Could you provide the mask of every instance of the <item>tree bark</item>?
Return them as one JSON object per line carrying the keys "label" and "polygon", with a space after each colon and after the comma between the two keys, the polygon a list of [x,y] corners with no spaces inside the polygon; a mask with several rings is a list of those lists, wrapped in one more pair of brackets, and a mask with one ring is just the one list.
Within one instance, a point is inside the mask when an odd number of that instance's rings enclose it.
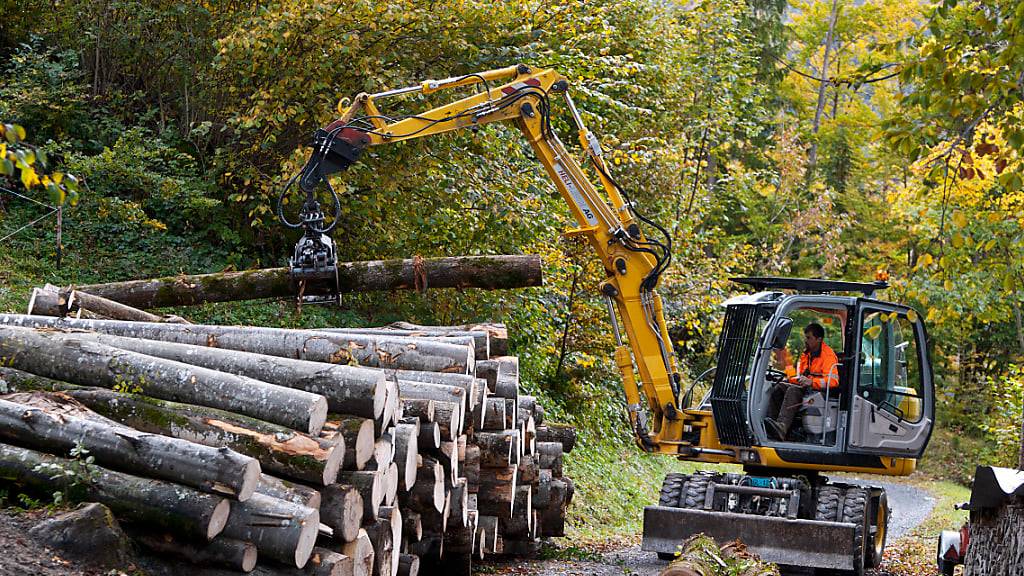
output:
{"label": "tree bark", "polygon": [[500,518],[509,518],[513,512],[517,480],[517,468],[513,466],[503,468],[481,468],[478,496],[478,508],[482,514],[496,516]]}
{"label": "tree bark", "polygon": [[255,567],[257,559],[257,547],[252,543],[225,537],[218,537],[207,543],[199,544],[170,535],[133,530],[130,538],[155,554],[172,555],[200,565],[220,566],[234,571],[251,572]]}
{"label": "tree bark", "polygon": [[495,360],[487,359],[489,360],[482,360],[477,362],[475,368],[475,376],[484,380],[490,393],[495,393],[497,381],[501,372],[501,364]]}
{"label": "tree bark", "polygon": [[575,428],[569,425],[549,423],[546,425],[537,427],[536,432],[536,438],[538,443],[547,442],[558,442],[562,444],[563,452],[568,453],[572,451],[576,444],[577,436]]}
{"label": "tree bark", "polygon": [[970,532],[970,540],[964,565],[964,576],[981,576],[1019,574],[1024,562],[1024,498],[1012,497],[998,508],[986,509],[971,513]]}
{"label": "tree bark", "polygon": [[384,493],[386,488],[383,484],[383,471],[341,471],[339,475],[338,482],[354,486],[359,492],[363,500],[363,519],[376,518],[379,507],[384,498]]}
{"label": "tree bark", "polygon": [[489,337],[490,356],[508,356],[507,329],[504,324],[494,323],[485,323],[450,326],[425,326],[404,322],[394,322],[388,326],[398,329],[415,330],[425,330],[439,332],[451,331],[456,332],[469,331],[473,332],[480,331],[487,332]]}
{"label": "tree bark", "polygon": [[326,418],[327,402],[322,396],[279,386],[253,379],[123,350],[70,335],[0,325],[0,357],[8,358],[10,367],[51,378],[64,379],[77,384],[138,391],[160,399],[204,405],[242,414],[309,433],[318,434]]}
{"label": "tree bark", "polygon": [[423,534],[421,515],[410,510],[403,510],[403,534],[405,539],[409,541],[417,541],[421,539]]}
{"label": "tree bark", "polygon": [[395,429],[395,443],[396,451],[395,458],[399,472],[399,487],[403,490],[407,491],[413,487],[416,481],[416,476],[419,450],[418,445],[419,425],[418,420],[416,423],[398,424]]}
{"label": "tree bark", "polygon": [[538,464],[541,469],[550,469],[555,478],[562,477],[562,469],[563,459],[562,444],[555,442],[541,442],[537,444],[538,460]]}
{"label": "tree bark", "polygon": [[511,517],[499,517],[499,525],[501,536],[513,539],[530,539],[533,518],[532,495],[532,489],[530,485],[517,486],[515,500]]}
{"label": "tree bark", "polygon": [[320,489],[322,499],[319,507],[321,522],[333,529],[335,538],[347,542],[356,539],[361,525],[365,507],[362,497],[354,485],[333,483]]}
{"label": "tree bark", "polygon": [[260,555],[302,568],[310,558],[319,531],[319,511],[260,494],[256,494],[248,500],[232,507],[228,521],[224,529],[224,536],[252,542],[256,545]]}
{"label": "tree bark", "polygon": [[468,346],[396,337],[388,338],[369,336],[345,336],[308,330],[235,326],[191,325],[103,320],[85,320],[4,314],[0,316],[0,324],[29,327],[72,328],[142,339],[165,341],[251,352],[273,356],[337,364],[355,363],[362,366],[468,374],[474,367],[473,350]]}
{"label": "tree bark", "polygon": [[106,389],[74,386],[12,370],[0,368],[0,377],[23,389],[60,391],[102,415],[139,431],[168,436],[213,447],[227,447],[259,461],[263,470],[295,479],[325,485],[334,482],[346,451],[344,439],[326,440],[302,434],[281,426],[215,409],[160,400],[138,395],[119,394]]}
{"label": "tree bark", "polygon": [[266,474],[262,473],[256,492],[263,495],[283,500],[309,508],[319,509],[322,501],[322,494],[314,488],[280,479]]}
{"label": "tree bark", "polygon": [[420,558],[415,555],[402,553],[399,558],[399,565],[398,576],[418,576],[420,565]]}
{"label": "tree bark", "polygon": [[430,340],[470,346],[474,347],[474,356],[476,360],[485,360],[489,358],[488,334],[485,332],[455,331],[443,333],[434,331],[418,330],[404,330],[384,328],[353,328],[321,328],[316,330],[341,335],[361,335],[391,337],[398,337]]}
{"label": "tree bark", "polygon": [[325,425],[328,430],[335,431],[344,438],[346,449],[342,467],[346,470],[363,470],[374,457],[375,453],[375,447],[374,420],[364,418],[332,415],[332,419]]}
{"label": "tree bark", "polygon": [[[340,263],[338,267],[339,288],[342,293],[407,289],[416,289],[420,283],[424,288],[467,288],[504,289],[540,286],[542,282],[540,257],[530,255],[499,255],[421,259],[419,263],[413,259]],[[255,270],[181,276],[81,286],[83,291],[142,309],[193,305],[205,303],[271,298],[290,298],[296,296],[287,267]],[[306,291],[310,295],[328,291]],[[418,283],[417,276],[426,280]]]}
{"label": "tree bark", "polygon": [[73,311],[77,308],[115,320],[150,322],[166,322],[165,318],[112,300],[77,290],[71,290],[61,296],[64,303],[65,312],[62,316]]}
{"label": "tree bark", "polygon": [[505,430],[506,420],[506,399],[499,397],[487,398],[483,416],[483,422],[480,430],[491,431],[501,431]]}
{"label": "tree bark", "polygon": [[38,408],[0,399],[0,438],[25,446],[42,450],[67,453],[79,445],[88,450],[99,464],[185,485],[207,492],[222,494],[243,501],[252,496],[259,481],[260,471],[259,461],[226,448],[217,449],[174,438],[140,432],[120,425],[112,426],[102,422],[69,416],[65,413],[54,415]]}
{"label": "tree bark", "polygon": [[387,387],[387,377],[379,370],[343,365],[333,365],[233,350],[101,334],[76,334],[75,337],[95,340],[103,344],[130,351],[256,379],[265,382],[325,396],[330,412],[379,419],[383,416]]}
{"label": "tree bark", "polygon": [[293,570],[281,576],[353,576],[354,570],[354,561],[346,555],[323,548],[315,547],[305,568]]}
{"label": "tree bark", "polygon": [[480,466],[485,467],[507,468],[513,461],[514,439],[518,434],[518,430],[507,430],[500,432],[479,432],[473,437],[480,450]]}
{"label": "tree bark", "polygon": [[231,506],[227,499],[168,482],[141,478],[92,465],[85,467],[77,482],[69,475],[54,479],[54,472],[59,470],[74,471],[81,468],[80,463],[23,448],[0,444],[0,477],[38,489],[50,491],[66,489],[77,499],[99,502],[110,508],[118,517],[151,527],[168,530],[180,535],[208,541],[221,533],[227,523]]}
{"label": "tree bark", "polygon": [[424,522],[424,529],[431,528],[426,524],[431,513],[435,515],[443,510],[445,495],[444,473],[440,463],[430,457],[423,457],[417,472],[417,483],[407,492],[399,495],[399,501],[402,506],[420,514]]}

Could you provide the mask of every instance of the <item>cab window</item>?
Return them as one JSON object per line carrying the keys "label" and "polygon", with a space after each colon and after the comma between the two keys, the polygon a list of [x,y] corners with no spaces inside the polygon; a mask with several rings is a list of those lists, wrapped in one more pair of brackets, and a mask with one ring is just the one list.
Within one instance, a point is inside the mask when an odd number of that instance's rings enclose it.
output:
{"label": "cab window", "polygon": [[914,325],[905,314],[887,311],[865,310],[862,317],[858,385],[858,394],[883,409],[902,419],[912,422],[919,422],[922,416],[922,380],[919,349]]}

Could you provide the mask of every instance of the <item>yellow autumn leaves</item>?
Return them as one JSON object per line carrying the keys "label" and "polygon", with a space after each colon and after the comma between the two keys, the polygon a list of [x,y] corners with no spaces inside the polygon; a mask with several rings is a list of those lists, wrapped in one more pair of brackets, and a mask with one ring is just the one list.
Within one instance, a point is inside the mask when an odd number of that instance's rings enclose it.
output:
{"label": "yellow autumn leaves", "polygon": [[46,189],[54,206],[68,203],[75,205],[78,199],[77,188],[78,182],[74,176],[58,172],[46,173],[46,157],[44,152],[26,143],[27,132],[22,126],[14,124],[0,124],[0,179],[17,179],[27,191],[35,187],[42,187]]}

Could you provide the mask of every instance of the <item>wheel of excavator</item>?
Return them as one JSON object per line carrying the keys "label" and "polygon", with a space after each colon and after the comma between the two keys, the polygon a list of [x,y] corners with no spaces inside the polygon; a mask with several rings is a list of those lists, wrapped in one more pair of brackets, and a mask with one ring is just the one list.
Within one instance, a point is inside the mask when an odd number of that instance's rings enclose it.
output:
{"label": "wheel of excavator", "polygon": [[714,477],[710,474],[698,473],[689,476],[683,485],[678,506],[681,508],[700,509],[705,507],[708,487]]}
{"label": "wheel of excavator", "polygon": [[854,561],[854,568],[851,573],[856,576],[864,575],[868,547],[872,547],[869,530],[870,494],[868,489],[857,487],[850,487],[845,490],[841,513],[838,521],[854,524],[855,528],[854,549],[853,557]]}
{"label": "wheel of excavator", "polygon": [[884,489],[872,491],[871,508],[869,512],[869,531],[865,549],[865,569],[876,569],[881,565],[887,538],[887,531],[890,512],[887,500],[887,495]]}
{"label": "wheel of excavator", "polygon": [[687,474],[677,473],[668,473],[663,482],[659,497],[659,506],[672,507],[679,507],[681,489],[687,478]]}

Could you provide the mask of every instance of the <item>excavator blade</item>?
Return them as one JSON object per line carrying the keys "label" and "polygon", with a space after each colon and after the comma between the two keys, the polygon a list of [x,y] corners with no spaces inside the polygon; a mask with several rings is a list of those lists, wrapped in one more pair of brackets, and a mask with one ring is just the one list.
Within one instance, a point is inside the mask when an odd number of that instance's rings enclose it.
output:
{"label": "excavator blade", "polygon": [[853,570],[855,555],[855,524],[774,517],[658,506],[647,506],[644,511],[642,551],[674,553],[681,542],[688,537],[702,532],[721,545],[738,538],[764,561],[793,566],[839,570]]}

